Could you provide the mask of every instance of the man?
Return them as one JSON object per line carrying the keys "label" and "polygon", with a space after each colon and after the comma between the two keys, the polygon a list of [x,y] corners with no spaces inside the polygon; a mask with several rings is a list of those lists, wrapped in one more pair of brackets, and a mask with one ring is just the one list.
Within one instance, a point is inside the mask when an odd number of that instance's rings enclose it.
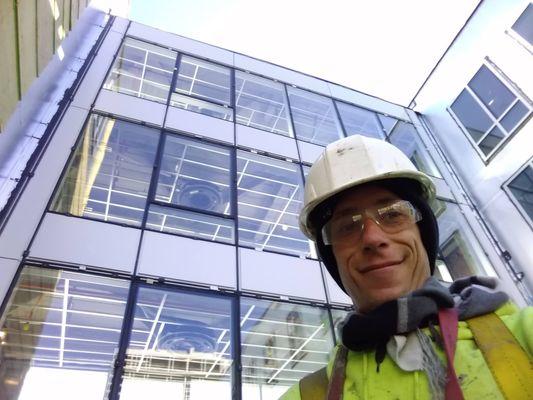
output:
{"label": "man", "polygon": [[[496,279],[486,277],[475,277],[459,280],[447,288],[430,276],[434,273],[438,244],[438,229],[436,219],[429,205],[435,196],[435,187],[430,178],[418,170],[402,152],[387,142],[355,135],[330,144],[309,171],[306,184],[304,206],[300,215],[300,227],[306,236],[315,241],[322,260],[333,278],[351,298],[356,311],[347,316],[341,329],[341,345],[336,348],[327,368],[327,375],[322,371],[305,378],[286,393],[281,399],[474,399],[533,398],[533,376],[531,360],[533,349],[533,308],[517,311],[504,293],[496,291]],[[504,358],[513,358],[505,364],[493,364]]]}

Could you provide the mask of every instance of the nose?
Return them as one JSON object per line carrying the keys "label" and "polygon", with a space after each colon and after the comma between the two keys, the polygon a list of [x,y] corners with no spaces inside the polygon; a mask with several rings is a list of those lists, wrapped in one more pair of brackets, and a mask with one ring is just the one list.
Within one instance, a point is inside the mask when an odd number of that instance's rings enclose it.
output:
{"label": "nose", "polygon": [[360,242],[365,250],[373,250],[384,247],[388,246],[389,239],[386,233],[381,228],[372,218],[367,217],[364,219],[364,223],[361,234]]}

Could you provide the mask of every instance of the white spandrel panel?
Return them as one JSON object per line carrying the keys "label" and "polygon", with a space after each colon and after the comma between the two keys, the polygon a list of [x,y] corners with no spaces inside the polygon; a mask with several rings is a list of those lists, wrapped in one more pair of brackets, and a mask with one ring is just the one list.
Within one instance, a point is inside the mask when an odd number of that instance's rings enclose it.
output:
{"label": "white spandrel panel", "polygon": [[173,107],[169,107],[165,124],[165,127],[176,130],[186,132],[192,134],[215,139],[227,143],[234,144],[234,124],[231,122],[190,111],[188,111]]}
{"label": "white spandrel panel", "polygon": [[325,302],[326,298],[319,263],[316,261],[272,253],[258,251],[251,249],[239,248],[240,264],[241,290],[280,295],[296,298],[312,299]]}
{"label": "white spandrel panel", "polygon": [[229,288],[236,288],[236,254],[234,246],[193,239],[155,232],[146,231],[143,238],[138,268],[138,274],[147,276],[169,278],[175,280]]}
{"label": "white spandrel panel", "polygon": [[298,154],[296,145],[296,141],[292,138],[268,132],[242,125],[237,124],[237,145],[252,149],[263,151],[273,154],[278,155],[296,160],[298,159]]}
{"label": "white spandrel panel", "polygon": [[328,294],[330,304],[348,305],[352,305],[352,301],[350,297],[340,288],[324,266],[322,265],[326,282]]}
{"label": "white spandrel panel", "polygon": [[298,144],[300,155],[301,162],[314,163],[318,157],[322,154],[325,149],[325,147],[301,141],[298,141]]}
{"label": "white spandrel panel", "polygon": [[125,117],[132,120],[140,121],[159,126],[163,125],[165,110],[166,106],[160,103],[104,89],[102,89],[99,94],[95,105],[95,109],[118,116]]}
{"label": "white spandrel panel", "polygon": [[105,39],[96,56],[93,60],[83,80],[74,97],[72,105],[86,109],[89,109],[94,102],[100,88],[103,84],[108,70],[114,59],[114,56],[122,41],[123,35],[114,31],[109,31]]}
{"label": "white spandrel panel", "polygon": [[233,66],[233,53],[227,50],[181,36],[141,24],[132,21],[126,35],[148,41],[180,51],[212,60],[229,66]]}
{"label": "white spandrel panel", "polygon": [[51,213],[47,213],[34,241],[30,249],[30,257],[34,258],[64,262],[128,272],[133,272],[140,238],[140,230],[86,219],[70,217]]}
{"label": "white spandrel panel", "polygon": [[0,303],[1,305],[8,291],[14,277],[17,271],[19,265],[19,261],[11,259],[0,258]]}
{"label": "white spandrel panel", "polygon": [[332,97],[365,108],[392,116],[404,120],[408,120],[408,117],[403,107],[369,95],[338,85],[329,83]]}
{"label": "white spandrel panel", "polygon": [[431,177],[436,187],[436,192],[438,197],[446,199],[455,200],[453,195],[448,185],[444,179],[433,177]]}
{"label": "white spandrel panel", "polygon": [[327,82],[309,75],[304,74],[285,68],[257,59],[244,55],[235,53],[235,67],[244,70],[275,79],[282,82],[294,85],[303,89],[311,90],[311,91],[328,96],[332,96]]}
{"label": "white spandrel panel", "polygon": [[87,111],[76,107],[70,107],[65,114],[50,143],[47,150],[38,165],[33,176],[28,182],[0,236],[0,257],[20,259],[38,225],[45,208],[70,154],[71,150],[81,130],[87,115]]}

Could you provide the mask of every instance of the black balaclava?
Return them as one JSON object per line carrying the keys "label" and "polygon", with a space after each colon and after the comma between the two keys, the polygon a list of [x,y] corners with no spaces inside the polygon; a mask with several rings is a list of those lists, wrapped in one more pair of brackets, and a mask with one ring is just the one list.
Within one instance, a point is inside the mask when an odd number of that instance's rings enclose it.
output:
{"label": "black balaclava", "polygon": [[[415,180],[404,178],[396,178],[369,182],[355,187],[362,187],[366,185],[377,185],[385,189],[389,190],[400,198],[408,201],[412,203],[422,215],[422,219],[417,224],[419,228],[422,242],[428,256],[431,275],[434,273],[439,240],[437,220],[426,199],[424,198],[420,184]],[[346,293],[346,289],[344,288],[339,274],[337,265],[331,246],[324,244],[321,232],[323,226],[331,217],[336,205],[346,191],[343,191],[317,206],[310,215],[310,221],[317,233],[317,237],[316,241],[320,257],[329,272],[341,289]]]}

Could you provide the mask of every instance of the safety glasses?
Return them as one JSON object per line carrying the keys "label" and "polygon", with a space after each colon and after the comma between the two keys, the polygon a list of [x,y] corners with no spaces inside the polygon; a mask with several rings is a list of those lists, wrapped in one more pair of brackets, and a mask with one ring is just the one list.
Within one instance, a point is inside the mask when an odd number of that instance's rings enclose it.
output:
{"label": "safety glasses", "polygon": [[379,206],[366,209],[363,212],[354,214],[348,213],[342,213],[338,215],[334,215],[324,226],[322,230],[322,237],[325,245],[330,245],[341,244],[350,242],[353,243],[359,240],[363,231],[366,218],[371,218],[385,233],[397,233],[415,224],[423,218],[420,213],[409,201],[399,200],[384,206]]}

